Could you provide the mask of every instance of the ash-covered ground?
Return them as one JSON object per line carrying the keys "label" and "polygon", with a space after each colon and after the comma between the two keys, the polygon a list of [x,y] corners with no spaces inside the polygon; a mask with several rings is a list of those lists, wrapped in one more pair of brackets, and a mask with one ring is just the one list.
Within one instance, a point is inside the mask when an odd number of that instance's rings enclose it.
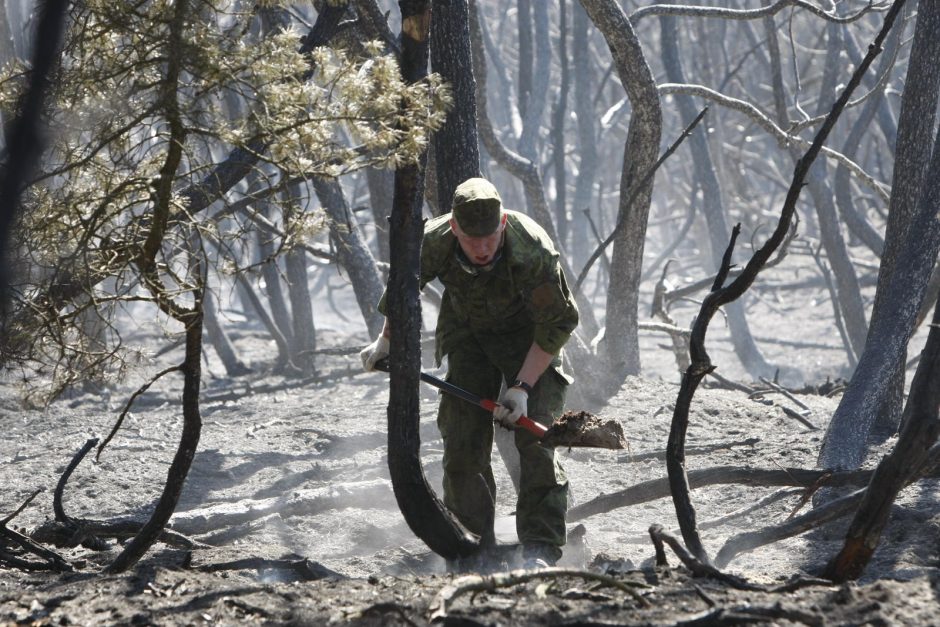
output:
{"label": "ash-covered ground", "polygon": [[[57,549],[76,569],[66,574],[0,569],[0,624],[231,624],[251,621],[269,624],[425,624],[443,607],[451,624],[672,624],[698,620],[703,624],[929,624],[938,621],[940,511],[936,480],[924,481],[904,491],[866,578],[857,584],[812,586],[795,592],[741,591],[713,579],[693,579],[670,552],[670,568],[656,568],[647,529],[656,523],[678,535],[672,501],[667,497],[568,520],[571,539],[560,566],[614,578],[597,580],[576,574],[542,576],[491,590],[460,591],[443,600],[451,583],[486,583],[459,579],[407,528],[391,490],[386,461],[387,375],[358,373],[358,356],[323,358],[321,380],[298,381],[265,374],[271,348],[257,330],[232,335],[253,356],[255,373],[234,379],[222,378],[220,365],[208,354],[201,407],[204,424],[196,458],[172,527],[202,545],[194,549],[158,543],[131,573],[101,575],[121,546],[112,540],[103,552],[81,547]],[[755,399],[740,391],[701,388],[695,397],[687,443],[688,471],[723,466],[776,469],[813,467],[826,424],[839,396],[766,394]],[[8,525],[30,532],[52,517],[52,492],[64,468],[89,437],[106,435],[136,384],[130,381],[118,390],[66,397],[43,409],[22,409],[14,383],[8,381],[0,407],[5,433],[0,445],[0,517],[10,514],[37,488],[46,490]],[[63,504],[68,515],[92,520],[146,519],[158,497],[181,430],[180,381],[167,376],[141,397],[97,464],[89,454],[68,483]],[[664,451],[678,385],[668,374],[670,355],[648,337],[647,351],[661,355],[665,376],[631,377],[611,401],[600,407],[572,407],[622,422],[630,447],[624,451],[576,449],[560,451],[572,485],[573,513],[599,496],[666,475]],[[692,494],[705,546],[713,556],[733,534],[782,522],[800,507],[805,490],[730,484],[696,488]],[[845,523],[740,554],[725,570],[770,588],[818,571],[839,547]],[[435,425],[436,390],[424,388],[421,423],[423,463],[431,485],[440,489],[442,444]],[[498,482],[497,531],[502,542],[511,542],[514,492],[508,472],[493,450]],[[363,344],[365,337],[325,333],[322,347]],[[320,564],[339,576],[314,581]],[[802,411],[814,430],[786,412]]]}

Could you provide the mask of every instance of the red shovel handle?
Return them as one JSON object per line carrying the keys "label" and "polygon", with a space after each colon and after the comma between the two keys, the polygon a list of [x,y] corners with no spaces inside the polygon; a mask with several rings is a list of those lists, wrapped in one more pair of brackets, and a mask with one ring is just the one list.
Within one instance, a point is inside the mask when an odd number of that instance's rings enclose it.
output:
{"label": "red shovel handle", "polygon": [[[489,399],[483,398],[422,371],[420,375],[421,380],[447,393],[454,395],[491,412],[496,408],[497,403]],[[541,440],[547,432],[546,427],[526,416],[521,416],[515,424],[525,429]],[[389,366],[386,358],[374,364],[374,369],[385,372],[389,372]]]}
{"label": "red shovel handle", "polygon": [[548,429],[543,425],[533,420],[526,416],[521,416],[518,420],[516,424],[521,427],[527,430],[540,439],[544,438]]}

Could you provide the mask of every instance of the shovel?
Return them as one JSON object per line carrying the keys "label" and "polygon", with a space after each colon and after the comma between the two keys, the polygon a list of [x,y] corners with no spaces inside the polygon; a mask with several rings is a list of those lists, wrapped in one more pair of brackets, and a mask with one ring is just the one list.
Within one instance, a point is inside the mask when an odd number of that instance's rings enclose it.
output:
{"label": "shovel", "polygon": [[[516,425],[530,432],[545,446],[588,447],[614,449],[626,449],[626,442],[622,427],[619,423],[613,420],[604,421],[588,412],[566,412],[548,428],[526,416],[520,416]],[[495,401],[483,398],[475,394],[422,371],[420,375],[421,380],[445,392],[491,412],[499,405]],[[389,372],[388,359],[381,359],[374,366],[375,370]]]}

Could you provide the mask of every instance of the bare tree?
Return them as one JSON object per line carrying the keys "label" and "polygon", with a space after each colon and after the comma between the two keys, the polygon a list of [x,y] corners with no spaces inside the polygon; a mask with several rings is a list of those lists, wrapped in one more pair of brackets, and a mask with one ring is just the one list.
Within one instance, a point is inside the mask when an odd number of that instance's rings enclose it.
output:
{"label": "bare tree", "polygon": [[940,245],[935,205],[929,206],[924,202],[931,192],[924,185],[929,179],[929,154],[937,148],[926,131],[933,128],[940,87],[940,78],[935,70],[940,62],[940,40],[935,35],[940,25],[940,7],[935,3],[922,3],[919,10],[908,70],[908,87],[903,93],[892,199],[891,215],[897,214],[886,235],[876,303],[864,349],[850,384],[829,425],[819,457],[820,466],[828,468],[856,468],[864,461],[869,434],[879,413],[898,392],[899,376],[903,372],[906,350]]}
{"label": "bare tree", "polygon": [[[653,77],[632,25],[618,5],[610,0],[582,0],[583,5],[594,24],[604,35],[613,56],[617,73],[631,103],[633,113],[624,150],[620,184],[620,203],[617,215],[626,220],[626,227],[615,242],[611,266],[611,281],[608,289],[606,334],[601,349],[611,381],[606,383],[613,389],[618,388],[626,376],[640,372],[640,360],[638,336],[638,297],[645,237],[653,183],[641,179],[657,160],[661,133],[662,117],[659,98]],[[643,187],[635,194],[637,185]]]}

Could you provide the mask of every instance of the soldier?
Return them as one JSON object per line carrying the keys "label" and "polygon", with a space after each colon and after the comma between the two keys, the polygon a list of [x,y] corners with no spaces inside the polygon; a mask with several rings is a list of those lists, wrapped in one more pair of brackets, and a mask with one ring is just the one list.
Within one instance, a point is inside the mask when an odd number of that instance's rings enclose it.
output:
{"label": "soldier", "polygon": [[[438,277],[445,287],[436,330],[436,359],[439,366],[444,355],[448,358],[447,381],[487,399],[499,396],[497,409],[492,413],[449,395],[442,395],[437,422],[444,440],[444,503],[470,531],[482,535],[486,517],[479,507],[480,474],[495,496],[495,483],[490,463],[493,438],[493,420],[512,430],[522,414],[548,426],[563,411],[566,389],[572,380],[562,371],[560,352],[578,322],[578,312],[559,263],[559,256],[546,232],[525,214],[503,209],[499,193],[488,180],[472,177],[456,188],[451,213],[430,220],[425,224],[420,273],[420,287]],[[515,428],[514,439],[520,454],[521,473],[515,522],[527,568],[553,565],[563,552],[568,491],[568,481],[553,449],[542,447],[530,432]],[[375,363],[389,354],[389,327],[387,321],[381,335],[361,353],[365,370],[372,370]],[[385,314],[384,296],[378,308]],[[505,380],[505,392],[498,394]]]}

